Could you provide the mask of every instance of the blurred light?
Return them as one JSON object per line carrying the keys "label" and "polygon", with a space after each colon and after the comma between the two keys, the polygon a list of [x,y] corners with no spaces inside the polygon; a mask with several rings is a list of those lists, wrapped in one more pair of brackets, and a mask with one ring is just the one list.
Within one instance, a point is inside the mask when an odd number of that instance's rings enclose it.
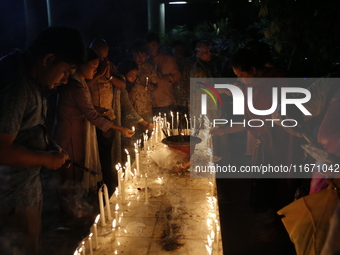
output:
{"label": "blurred light", "polygon": [[185,1],[178,1],[174,2],[169,2],[169,4],[187,4],[187,2]]}

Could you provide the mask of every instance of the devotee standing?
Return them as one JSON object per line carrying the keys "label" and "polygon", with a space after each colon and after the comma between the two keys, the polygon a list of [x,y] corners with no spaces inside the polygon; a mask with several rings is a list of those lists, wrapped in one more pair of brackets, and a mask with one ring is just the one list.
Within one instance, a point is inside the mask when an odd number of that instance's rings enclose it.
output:
{"label": "devotee standing", "polygon": [[76,163],[86,167],[98,173],[97,178],[91,178],[90,174],[86,173],[77,166],[73,165],[69,171],[62,169],[61,174],[59,191],[61,207],[64,213],[69,216],[79,218],[87,216],[90,212],[89,206],[86,202],[85,197],[90,191],[97,193],[97,183],[101,181],[101,170],[98,152],[98,146],[96,138],[95,126],[105,132],[113,130],[120,132],[126,137],[130,137],[135,133],[127,128],[116,125],[109,120],[97,113],[91,101],[91,96],[85,80],[91,80],[95,73],[99,63],[99,58],[92,49],[88,49],[86,63],[78,68],[75,74],[72,75],[67,85],[60,88],[56,134],[56,139],[69,154],[72,160]]}
{"label": "devotee standing", "polygon": [[[93,105],[99,114],[105,113],[105,117],[113,123],[121,127],[121,111],[120,109],[121,105],[120,101],[121,93],[121,89],[126,89],[126,84],[124,80],[120,75],[115,66],[112,62],[108,60],[109,50],[107,43],[104,39],[95,39],[90,46],[97,54],[99,57],[100,63],[97,74],[95,75],[93,79],[87,82],[91,95]],[[104,132],[98,128],[96,129],[100,160],[104,182],[107,186],[110,195],[113,194],[115,188],[118,184],[117,174],[114,165],[119,162],[122,163],[121,144],[121,136],[120,132],[116,132],[111,130]]]}
{"label": "devotee standing", "polygon": [[158,78],[159,78],[158,85],[157,89],[153,91],[152,95],[153,103],[153,115],[158,115],[160,111],[162,113],[166,113],[168,117],[170,115],[170,111],[174,111],[175,98],[174,97],[173,85],[178,82],[181,76],[174,58],[167,54],[160,52],[160,39],[158,35],[154,33],[149,33],[146,37],[146,41],[148,42],[150,53],[149,60],[152,64],[156,65]]}
{"label": "devotee standing", "polygon": [[[217,135],[229,134],[247,130],[255,137],[257,142],[253,152],[252,165],[269,164],[273,166],[281,165],[300,164],[303,157],[302,151],[296,139],[286,132],[279,126],[272,127],[268,122],[260,127],[254,127],[239,125],[212,128],[211,133]],[[265,229],[258,237],[259,242],[269,242],[273,241],[277,238],[281,223],[274,212],[293,201],[295,191],[297,187],[293,179],[253,179],[251,189],[251,207],[264,219],[261,223]],[[272,102],[272,87],[283,87],[288,85],[284,78],[284,74],[281,70],[265,67],[253,52],[247,49],[242,49],[232,56],[230,63],[234,72],[243,84],[241,87],[245,95],[248,87],[253,87],[253,104],[255,109],[262,110],[270,109]],[[253,114],[245,104],[245,121],[252,119],[268,119],[272,116],[261,116]],[[257,79],[260,78],[283,78],[281,79],[275,79],[274,83],[272,79]],[[279,224],[273,226],[273,222]],[[271,223],[265,223],[266,221]]]}
{"label": "devotee standing", "polygon": [[46,131],[44,124],[46,113],[46,101],[43,95],[43,90],[50,90],[59,85],[67,82],[69,75],[75,71],[76,67],[84,62],[86,54],[82,37],[78,31],[67,27],[50,27],[40,34],[25,52],[14,52],[2,58],[0,64],[0,169],[0,250],[1,255],[26,254],[38,254],[41,224],[42,194],[42,188],[39,174],[42,166],[55,171],[64,164],[68,157],[51,139],[47,138]]}

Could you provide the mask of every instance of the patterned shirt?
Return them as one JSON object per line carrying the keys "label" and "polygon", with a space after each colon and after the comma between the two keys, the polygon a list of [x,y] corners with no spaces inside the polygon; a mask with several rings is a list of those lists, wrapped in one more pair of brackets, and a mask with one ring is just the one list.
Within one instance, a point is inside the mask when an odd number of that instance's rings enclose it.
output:
{"label": "patterned shirt", "polygon": [[152,94],[153,103],[153,107],[164,107],[172,105],[175,103],[174,93],[173,88],[173,84],[179,81],[181,76],[174,58],[171,56],[161,52],[153,59],[149,59],[156,65],[158,69],[162,74],[162,79],[159,79],[157,88]]}
{"label": "patterned shirt", "polygon": [[146,86],[146,80],[147,78],[149,83],[155,84],[158,82],[158,78],[156,72],[155,66],[147,62],[145,62],[139,66],[138,76],[136,80],[135,85],[133,86],[129,95],[130,100],[134,108],[138,114],[144,114],[152,112],[152,95],[150,90]]}
{"label": "patterned shirt", "polygon": [[[47,145],[46,132],[44,124],[46,113],[46,101],[43,96],[41,87],[28,75],[28,70],[23,61],[24,57],[22,53],[17,52],[4,57],[0,61],[0,69],[2,73],[0,80],[0,133],[9,135],[15,138],[13,143],[19,144],[33,150],[46,150]],[[20,168],[0,165],[0,202],[9,202],[15,206],[32,206],[39,205],[42,200],[42,191],[40,177],[39,175],[41,167]]]}

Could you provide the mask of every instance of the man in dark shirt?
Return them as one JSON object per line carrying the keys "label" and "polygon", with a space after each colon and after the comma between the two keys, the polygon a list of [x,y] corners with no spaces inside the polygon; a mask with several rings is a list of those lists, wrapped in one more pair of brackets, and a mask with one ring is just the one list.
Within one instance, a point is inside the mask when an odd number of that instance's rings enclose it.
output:
{"label": "man in dark shirt", "polygon": [[80,33],[76,30],[65,27],[50,27],[40,34],[25,52],[16,51],[0,59],[0,190],[0,254],[39,254],[39,239],[41,224],[42,190],[39,173],[42,166],[53,170],[60,168],[69,157],[47,137],[46,130],[44,125],[46,113],[46,100],[43,95],[44,90],[49,90],[61,84],[66,83],[70,74],[74,72],[77,66],[83,63],[85,56],[85,47]]}

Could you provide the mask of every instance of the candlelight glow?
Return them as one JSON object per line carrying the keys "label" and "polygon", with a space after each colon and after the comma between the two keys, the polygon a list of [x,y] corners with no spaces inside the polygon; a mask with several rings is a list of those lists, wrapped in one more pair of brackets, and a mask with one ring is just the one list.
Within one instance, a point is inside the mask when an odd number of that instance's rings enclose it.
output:
{"label": "candlelight glow", "polygon": [[211,248],[207,245],[205,245],[205,246],[207,250],[209,255],[210,255],[212,251],[211,252]]}
{"label": "candlelight glow", "polygon": [[129,155],[129,153],[127,149],[125,149],[126,154]]}
{"label": "candlelight glow", "polygon": [[118,211],[119,209],[119,207],[118,202],[115,207],[115,211]]}
{"label": "candlelight glow", "polygon": [[210,235],[212,240],[214,240],[215,236],[215,232],[212,230]]}
{"label": "candlelight glow", "polygon": [[212,241],[210,235],[207,235],[207,239],[209,247],[213,246],[212,245]]}
{"label": "candlelight glow", "polygon": [[112,223],[112,228],[115,229],[116,227],[116,219],[114,219]]}
{"label": "candlelight glow", "polygon": [[97,224],[100,218],[100,214],[98,214],[95,219],[95,222],[93,223]]}

